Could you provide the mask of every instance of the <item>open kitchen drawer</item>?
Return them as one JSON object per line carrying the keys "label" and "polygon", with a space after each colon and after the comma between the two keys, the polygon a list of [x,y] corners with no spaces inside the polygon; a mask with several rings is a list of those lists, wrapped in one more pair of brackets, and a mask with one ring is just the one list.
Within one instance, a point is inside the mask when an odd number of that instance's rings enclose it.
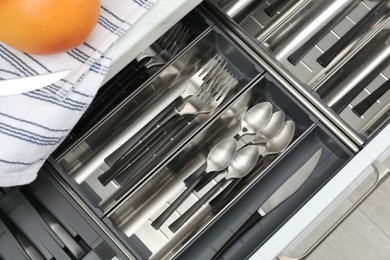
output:
{"label": "open kitchen drawer", "polygon": [[[261,220],[255,223],[242,239],[223,254],[224,259],[238,259],[248,257],[260,248],[259,252],[270,247],[270,243],[295,213],[306,208],[305,203],[329,182],[338,176],[338,171],[355,156],[354,151],[340,136],[346,133],[367,144],[387,122],[387,118],[376,120],[377,125],[361,136],[351,123],[346,122],[324,104],[315,89],[311,89],[287,69],[260,45],[252,46],[241,33],[228,28],[239,28],[236,22],[230,19],[221,20],[206,11],[207,6],[191,12],[191,25],[195,25],[197,34],[185,47],[114,107],[100,120],[51,160],[51,164],[71,190],[74,197],[91,210],[92,217],[99,223],[104,222],[103,229],[110,233],[117,243],[130,252],[129,257],[160,259],[172,257],[179,259],[211,259],[226,242],[271,196],[284,183],[291,185],[291,194],[281,195]],[[199,191],[190,193],[189,197],[158,229],[152,224],[168,206],[172,204],[190,182],[192,173],[205,163],[212,148],[221,141],[237,135],[247,112],[261,105],[272,108],[272,113],[283,112],[287,121],[293,122],[294,130],[284,149],[255,161],[255,165],[238,181],[224,183],[216,192],[222,194],[228,189],[233,188],[221,203],[215,203],[219,197],[214,193],[204,202],[202,207],[174,229],[171,225],[179,219],[183,219],[187,210],[201,201],[203,195],[210,194],[225,176],[226,172],[217,176]],[[161,132],[161,140],[156,143],[153,138],[143,138],[141,143],[136,138],[145,126],[161,124],[148,130],[148,134],[167,125],[155,119],[187,88],[195,95],[206,84],[211,84],[214,91],[230,85],[217,106],[210,111],[172,123],[172,128]],[[291,181],[290,177],[308,167],[306,162],[310,163],[311,170],[306,170],[307,177],[297,183]],[[237,138],[238,145],[248,147],[253,139],[253,134]],[[192,110],[198,111],[205,108],[199,100],[191,99],[189,103]],[[129,152],[123,148],[129,144],[147,146],[138,146]],[[264,152],[266,145],[260,144],[255,146],[258,153]],[[340,71],[332,70],[335,77],[343,72],[342,65]],[[345,62],[352,60],[353,55],[346,55]],[[121,167],[114,165],[122,160]],[[333,79],[329,77],[323,84]],[[183,123],[179,128],[176,122]],[[153,156],[142,157],[149,153]]]}
{"label": "open kitchen drawer", "polygon": [[108,236],[102,232],[98,226],[51,175],[44,167],[40,173],[39,178],[31,184],[23,187],[4,188],[0,190],[0,255],[1,259],[77,259],[103,259],[101,260],[112,259],[117,256],[123,259],[123,254]]}
{"label": "open kitchen drawer", "polygon": [[259,48],[258,50],[270,63],[274,67],[304,93],[312,92],[308,98],[317,104],[326,113],[358,143],[365,142],[375,132],[388,122],[388,113],[390,101],[388,81],[390,66],[389,45],[390,29],[390,7],[387,1],[353,0],[329,1],[312,1],[308,0],[294,1],[245,1],[211,0],[211,6],[225,14],[225,18],[231,26],[237,27],[246,38]]}

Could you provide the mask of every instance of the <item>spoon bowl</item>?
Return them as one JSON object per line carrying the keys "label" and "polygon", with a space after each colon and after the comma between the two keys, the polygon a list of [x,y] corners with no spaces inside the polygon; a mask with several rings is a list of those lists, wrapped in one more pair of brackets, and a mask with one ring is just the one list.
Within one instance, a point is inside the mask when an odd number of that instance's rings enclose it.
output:
{"label": "spoon bowl", "polygon": [[264,143],[271,139],[274,136],[279,133],[284,124],[285,119],[285,115],[283,111],[278,111],[274,113],[268,123],[261,131],[257,133],[256,138],[251,142],[255,144],[261,143]]}
{"label": "spoon bowl", "polygon": [[258,146],[259,151],[258,149],[260,155],[264,156],[272,154],[280,153],[282,151],[287,148],[287,147],[290,143],[294,135],[295,131],[295,124],[293,121],[289,120],[284,123],[284,124],[280,131],[266,143]]}
{"label": "spoon bowl", "polygon": [[268,123],[271,118],[272,114],[272,107],[271,103],[267,102],[263,102],[254,106],[247,111],[244,115],[241,121],[241,128],[239,132],[236,136],[240,137],[241,136],[249,134],[254,134],[262,130]]}
{"label": "spoon bowl", "polygon": [[251,146],[246,146],[239,150],[236,154],[236,155],[230,164],[228,168],[228,173],[225,178],[227,179],[234,178],[241,178],[247,175],[253,168],[255,166],[259,156],[258,150],[256,146],[254,145],[249,145]]}

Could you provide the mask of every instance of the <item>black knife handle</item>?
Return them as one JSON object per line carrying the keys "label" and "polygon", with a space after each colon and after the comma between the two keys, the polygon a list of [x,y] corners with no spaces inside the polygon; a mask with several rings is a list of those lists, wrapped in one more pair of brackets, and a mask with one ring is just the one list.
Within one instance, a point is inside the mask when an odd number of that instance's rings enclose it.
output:
{"label": "black knife handle", "polygon": [[257,212],[255,212],[239,229],[238,231],[234,233],[232,237],[221,247],[213,257],[212,260],[217,260],[238,240],[251,228],[262,219],[262,216]]}
{"label": "black knife handle", "polygon": [[189,219],[210,199],[227,181],[227,180],[228,179],[224,178],[215,185],[205,194],[195,203],[182,215],[170,225],[169,224],[169,229],[173,232],[175,232]]}
{"label": "black knife handle", "polygon": [[[372,9],[355,25],[333,45],[319,57],[317,58],[317,62],[324,67],[328,66],[331,61],[340,53],[340,51],[344,49],[346,45],[356,38],[363,31],[370,26],[372,22],[372,18],[377,15],[377,16],[381,14],[387,8],[383,8],[387,3],[387,1],[381,1]],[[379,11],[382,9],[380,13]]]}
{"label": "black knife handle", "polygon": [[184,201],[193,191],[195,186],[197,185],[202,178],[204,176],[210,173],[205,171],[199,175],[197,179],[196,179],[188,186],[186,190],[181,193],[175,200],[164,212],[159,215],[159,217],[154,220],[151,225],[156,229],[156,230],[160,228],[161,226],[171,215]]}
{"label": "black knife handle", "polygon": [[171,129],[160,139],[158,144],[154,145],[132,164],[127,167],[118,175],[114,178],[115,182],[122,187],[127,186],[130,184],[134,184],[137,182],[146,174],[152,169],[178,144],[177,140],[181,140],[188,134],[184,129],[189,123],[193,119],[192,115],[190,120],[186,117],[180,117],[178,122],[173,126],[175,127]]}
{"label": "black knife handle", "polygon": [[271,17],[273,17],[285,4],[289,2],[289,0],[278,0],[278,1],[263,10]]}
{"label": "black knife handle", "polygon": [[374,69],[362,80],[357,84],[347,93],[335,103],[330,107],[337,113],[341,113],[352,101],[361,91],[363,91],[366,86],[375,79],[381,71],[387,67],[390,61],[390,58],[388,58],[383,61]]}
{"label": "black knife handle", "polygon": [[112,153],[103,160],[107,163],[107,165],[111,167],[123,157],[125,156],[127,152],[131,149],[141,140],[145,140],[149,138],[152,133],[152,130],[158,126],[158,125],[163,123],[162,120],[168,117],[171,112],[179,105],[183,102],[183,97],[179,96],[150,121],[132,137],[128,140]]}
{"label": "black knife handle", "polygon": [[297,65],[300,60],[327,34],[342,20],[344,19],[346,15],[352,11],[357,5],[360,1],[355,1],[349,5],[334,17],[324,26],[308,40],[290,55],[289,55],[287,59],[291,64],[296,65]]}
{"label": "black knife handle", "polygon": [[[142,142],[136,143],[126,151],[120,159],[108,170],[104,173],[98,177],[99,181],[104,185],[106,185],[111,181],[118,176],[127,168],[137,160],[147,154],[152,147],[163,141],[164,136],[170,136],[169,133],[182,117],[178,114],[175,114],[172,116],[158,128],[147,133],[146,132],[148,140],[144,139]],[[127,145],[128,141],[124,144]]]}
{"label": "black knife handle", "polygon": [[375,102],[389,90],[390,86],[390,80],[388,80],[385,82],[367,97],[360,102],[352,108],[352,111],[359,117],[361,117]]}

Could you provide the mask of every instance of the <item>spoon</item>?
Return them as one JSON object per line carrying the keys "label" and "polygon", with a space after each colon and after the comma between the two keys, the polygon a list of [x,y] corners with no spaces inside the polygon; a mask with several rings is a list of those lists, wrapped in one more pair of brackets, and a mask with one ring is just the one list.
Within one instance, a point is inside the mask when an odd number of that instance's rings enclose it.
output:
{"label": "spoon", "polygon": [[244,115],[241,121],[240,127],[240,131],[233,137],[238,140],[242,135],[255,134],[263,129],[267,125],[271,118],[272,114],[272,107],[271,103],[267,102],[263,102],[258,104],[257,104],[249,109]]}
{"label": "spoon", "polygon": [[[259,161],[268,155],[275,154],[279,153],[286,149],[286,148],[290,143],[294,135],[295,131],[295,124],[292,120],[287,120],[283,125],[283,126],[279,132],[267,142],[265,144],[263,143],[257,146],[260,157]],[[234,181],[228,186],[217,196],[210,202],[210,206],[212,207],[214,211],[219,211],[217,210],[223,207],[221,206],[226,204],[230,198],[229,194],[233,192],[234,188],[238,185],[239,181]],[[258,144],[256,139],[252,141],[250,146]]]}
{"label": "spoon", "polygon": [[152,225],[157,231],[166,220],[182,203],[186,198],[190,195],[194,188],[205,175],[211,172],[218,172],[223,170],[228,167],[231,162],[236,154],[237,146],[237,142],[234,138],[229,138],[221,141],[216,144],[210,151],[207,158],[206,163],[206,168],[187,188],[171,205],[157,218],[152,222]]}
{"label": "spoon", "polygon": [[[237,140],[240,140],[242,136],[247,135],[252,135],[257,133],[265,129],[268,125],[272,116],[272,104],[268,102],[263,102],[255,105],[248,110],[244,115],[241,120],[240,129],[238,133],[233,137]],[[192,189],[195,191],[199,191],[208,183],[217,176],[221,172],[214,172],[211,174],[205,175],[199,183]],[[191,176],[185,180],[187,187],[192,179],[192,178]],[[237,149],[243,146],[239,144]]]}
{"label": "spoon", "polygon": [[262,129],[262,130],[257,133],[256,138],[256,144],[260,143],[264,143],[271,139],[274,136],[279,133],[284,124],[285,116],[284,112],[280,111],[274,112],[268,124]]}
{"label": "spoon", "polygon": [[247,175],[253,168],[256,164],[259,155],[257,147],[254,145],[250,145],[244,147],[238,151],[228,167],[227,171],[227,175],[222,179],[215,185],[203,196],[194,204],[182,215],[168,227],[172,232],[176,232],[182,225],[202,207],[204,203],[205,203],[230,179],[237,178],[241,178]]}
{"label": "spoon", "polygon": [[[284,124],[280,132],[273,137],[267,142],[265,144],[261,144],[256,147],[258,147],[258,151],[260,156],[265,157],[265,156],[282,152],[288,146],[292,139],[294,135],[295,131],[295,124],[293,121],[289,120],[284,123]],[[257,139],[256,139],[251,142],[254,144],[259,144]]]}

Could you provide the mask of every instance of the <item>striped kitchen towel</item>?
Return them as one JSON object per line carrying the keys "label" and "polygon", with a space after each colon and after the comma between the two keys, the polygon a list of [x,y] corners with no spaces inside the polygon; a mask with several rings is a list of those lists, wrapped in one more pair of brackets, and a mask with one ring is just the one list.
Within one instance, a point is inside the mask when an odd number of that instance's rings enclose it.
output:
{"label": "striped kitchen towel", "polygon": [[67,69],[72,69],[71,73],[64,79],[44,88],[37,90],[13,96],[0,96],[0,186],[13,186],[26,184],[32,182],[45,161],[64,139],[90,104],[107,73],[114,50],[116,40],[124,33],[159,0],[101,0],[101,9],[98,23],[91,35],[82,45],[65,53],[43,56],[31,55],[17,51],[0,43],[0,80],[29,76]]}

